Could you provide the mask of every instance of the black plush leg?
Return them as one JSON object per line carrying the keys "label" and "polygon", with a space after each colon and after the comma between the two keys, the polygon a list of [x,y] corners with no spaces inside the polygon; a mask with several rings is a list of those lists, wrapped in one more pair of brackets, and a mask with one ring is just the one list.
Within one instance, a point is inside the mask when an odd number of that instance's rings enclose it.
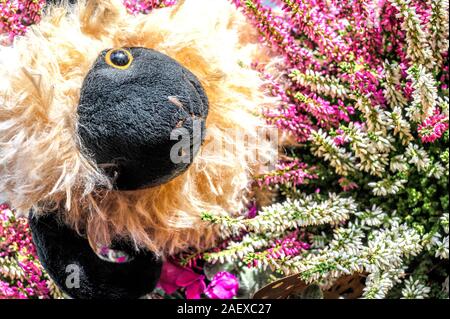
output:
{"label": "black plush leg", "polygon": [[51,277],[62,290],[71,297],[82,299],[101,299],[138,298],[152,291],[156,285],[160,275],[162,263],[153,253],[146,251],[137,251],[127,242],[116,242],[111,248],[121,250],[130,256],[129,261],[124,263],[115,263],[103,260],[96,255],[86,239],[80,236],[73,230],[64,225],[57,220],[53,213],[39,218],[30,216],[29,223],[40,261]]}

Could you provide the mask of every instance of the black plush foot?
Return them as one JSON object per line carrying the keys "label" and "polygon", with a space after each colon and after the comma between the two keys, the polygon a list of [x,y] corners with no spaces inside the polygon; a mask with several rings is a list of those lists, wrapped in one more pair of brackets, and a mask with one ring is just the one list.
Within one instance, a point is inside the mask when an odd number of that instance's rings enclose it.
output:
{"label": "black plush foot", "polygon": [[101,299],[138,298],[152,291],[156,285],[160,275],[162,263],[153,253],[146,251],[136,251],[129,243],[123,242],[113,243],[112,249],[124,252],[129,257],[126,262],[116,263],[102,259],[94,252],[86,239],[80,236],[73,230],[58,222],[54,214],[37,218],[30,215],[29,222],[32,233],[33,240],[36,246],[39,258],[43,266],[62,291],[73,298],[86,299]]}

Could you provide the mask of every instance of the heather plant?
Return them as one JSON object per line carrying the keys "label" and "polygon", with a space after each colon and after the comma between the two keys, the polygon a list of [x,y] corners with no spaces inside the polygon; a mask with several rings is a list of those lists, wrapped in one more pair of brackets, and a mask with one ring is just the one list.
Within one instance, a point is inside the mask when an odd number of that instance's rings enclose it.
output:
{"label": "heather plant", "polygon": [[165,7],[170,6],[176,3],[176,0],[123,0],[124,5],[125,5],[129,12],[133,14],[144,13],[148,13],[152,10],[157,8],[161,8]]}
{"label": "heather plant", "polygon": [[[316,282],[326,286],[342,275],[359,273],[367,275],[363,298],[448,298],[448,75],[448,1],[347,1],[289,0],[271,1],[279,5],[276,11],[257,0],[231,0],[259,30],[262,41],[281,57],[279,62],[259,67],[270,91],[281,102],[263,113],[268,122],[277,126],[290,137],[285,156],[276,171],[260,177],[258,185],[280,193],[280,202],[264,208],[253,218],[217,219],[205,213],[204,219],[221,225],[224,233],[233,236],[241,234],[237,241],[231,241],[224,249],[202,256],[211,262],[231,262],[257,268],[268,267],[281,276],[298,273],[305,282]],[[303,237],[310,249],[291,249],[286,253],[270,254],[269,247],[283,242],[283,238],[293,232]]]}
{"label": "heather plant", "polygon": [[11,43],[14,37],[24,34],[28,26],[38,22],[44,6],[46,2],[45,0],[0,0],[0,45]]}
{"label": "heather plant", "polygon": [[[276,199],[274,203],[260,207],[256,196],[246,215],[238,218],[219,217],[203,212],[204,222],[217,224],[222,228],[223,242],[213,249],[200,253],[185,253],[167,264],[159,292],[166,297],[247,297],[264,285],[280,277],[298,273],[305,282],[327,287],[343,275],[359,273],[366,277],[362,298],[448,298],[449,218],[448,210],[449,132],[448,0],[350,0],[346,1],[328,0],[229,0],[243,13],[259,32],[262,44],[270,48],[274,57],[269,65],[254,61],[266,83],[266,90],[279,101],[262,112],[268,123],[278,127],[286,138],[281,159],[272,171],[255,179],[255,193],[265,193]],[[14,297],[51,296],[40,275],[19,285],[12,276],[0,273],[0,287]],[[131,13],[148,13],[154,8],[170,5],[177,1],[123,1]],[[27,237],[26,225],[15,222],[2,223],[1,231]],[[37,262],[33,253],[20,257],[10,254],[8,258],[0,256],[0,264],[17,265],[19,259]],[[5,29],[4,15],[6,2],[0,0],[0,25]],[[185,274],[189,280],[178,280],[173,271]],[[14,246],[15,238],[5,241]],[[23,270],[17,278],[25,278]]]}
{"label": "heather plant", "polygon": [[25,218],[20,218],[16,217],[6,204],[0,204],[0,299],[58,298],[63,296],[61,293],[43,270],[38,260],[35,248],[32,242],[31,235]]}

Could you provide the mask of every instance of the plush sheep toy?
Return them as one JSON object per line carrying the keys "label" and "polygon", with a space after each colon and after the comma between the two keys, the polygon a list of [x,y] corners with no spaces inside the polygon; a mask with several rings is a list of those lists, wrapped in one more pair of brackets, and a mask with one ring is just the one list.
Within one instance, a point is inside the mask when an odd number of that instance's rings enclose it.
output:
{"label": "plush sheep toy", "polygon": [[257,139],[259,127],[265,127],[258,115],[269,99],[261,92],[261,78],[250,66],[260,50],[254,45],[255,36],[240,13],[226,0],[186,0],[171,8],[158,9],[148,15],[129,15],[120,0],[90,0],[77,3],[48,7],[40,23],[30,28],[26,36],[16,39],[13,45],[0,50],[0,192],[19,213],[27,213],[41,263],[61,289],[73,298],[136,298],[152,291],[158,280],[162,263],[166,257],[184,251],[196,251],[212,247],[220,237],[220,229],[200,220],[203,212],[219,215],[238,214],[244,211],[253,174],[258,173],[263,159],[269,159],[273,151],[272,143],[262,142],[239,142],[243,132],[247,140]]}

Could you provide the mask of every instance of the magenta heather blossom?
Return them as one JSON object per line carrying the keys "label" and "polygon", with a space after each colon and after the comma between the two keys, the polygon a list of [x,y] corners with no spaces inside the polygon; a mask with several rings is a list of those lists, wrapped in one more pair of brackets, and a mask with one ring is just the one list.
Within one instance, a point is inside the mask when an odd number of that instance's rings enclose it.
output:
{"label": "magenta heather blossom", "polygon": [[358,185],[354,182],[351,181],[344,177],[341,177],[338,181],[339,185],[341,186],[344,191],[348,191],[359,188],[358,187]]}
{"label": "magenta heather blossom", "polygon": [[335,131],[336,135],[333,140],[336,145],[339,146],[347,144],[349,141],[349,140],[345,133],[342,129],[339,129]]}
{"label": "magenta heather blossom", "polygon": [[298,185],[307,184],[309,180],[318,178],[318,176],[313,173],[315,168],[314,167],[310,167],[306,164],[299,161],[296,159],[291,162],[284,162],[277,164],[275,170],[258,179],[257,181],[260,186],[266,185],[267,186],[279,184],[287,184]]}
{"label": "magenta heather blossom", "polygon": [[265,6],[258,0],[252,1],[231,0],[234,4],[244,12],[249,19],[257,26],[263,41],[272,45],[276,49],[282,52],[286,55],[286,62],[293,66],[302,65],[308,65],[311,67],[320,65],[312,60],[312,55],[310,51],[297,45],[296,44],[296,40],[291,34],[291,25],[283,17],[273,13],[272,9]]}
{"label": "magenta heather blossom", "polygon": [[46,1],[44,0],[0,0],[0,45],[4,44],[8,44],[12,42],[15,36],[22,35],[24,34],[28,26],[38,22]]}
{"label": "magenta heather blossom", "polygon": [[331,59],[341,60],[347,53],[349,49],[336,31],[329,23],[329,20],[334,18],[331,11],[322,10],[323,2],[321,1],[280,1],[283,5],[284,10],[293,16],[292,22],[295,31],[303,33],[312,41],[313,41],[326,56]]}
{"label": "magenta heather blossom", "polygon": [[279,128],[286,131],[290,132],[294,136],[298,142],[303,142],[307,141],[311,131],[312,123],[310,117],[306,114],[301,113],[297,111],[297,106],[291,103],[289,106],[278,109],[271,110],[266,110],[264,114],[268,122],[275,125]]}
{"label": "magenta heather blossom", "polygon": [[123,2],[129,12],[133,14],[143,13],[146,14],[150,12],[152,10],[156,8],[160,8],[170,6],[175,4],[177,0],[123,0]]}
{"label": "magenta heather blossom", "polygon": [[449,121],[448,116],[444,115],[445,114],[436,113],[425,120],[418,128],[419,135],[423,143],[431,143],[438,139],[448,130],[449,126]]}
{"label": "magenta heather blossom", "polygon": [[256,215],[257,217],[258,211],[257,206],[254,202],[249,208],[246,215],[246,218],[250,219],[255,217]]}
{"label": "magenta heather blossom", "polygon": [[230,273],[224,271],[222,272],[218,272],[213,278],[208,286],[205,291],[206,296],[212,299],[230,299],[236,296],[239,288],[239,284],[238,280],[236,276]]}
{"label": "magenta heather blossom", "polygon": [[277,259],[282,259],[291,256],[295,256],[305,250],[311,248],[309,244],[299,240],[299,231],[294,231],[285,237],[281,239],[276,239],[270,248],[260,252],[255,253],[251,253],[244,259],[249,267],[256,267],[261,264],[265,264],[270,263],[270,260]]}
{"label": "magenta heather blossom", "polygon": [[[263,40],[284,58],[285,65],[280,68],[278,77],[264,73],[267,82],[267,86],[273,95],[279,98],[281,103],[278,107],[267,109],[264,114],[268,122],[290,133],[300,144],[307,141],[311,131],[320,128],[338,127],[340,122],[349,122],[355,111],[353,103],[346,104],[343,100],[346,96],[343,90],[356,91],[355,96],[365,96],[369,102],[383,106],[385,102],[382,89],[379,84],[383,73],[382,62],[373,53],[378,52],[382,46],[382,27],[374,8],[366,8],[358,2],[352,5],[314,0],[302,1],[284,0],[276,1],[281,7],[282,11],[275,11],[263,5],[259,0],[247,1],[231,0],[259,30]],[[332,92],[331,96],[340,95],[337,99],[322,98],[321,92]],[[325,83],[329,75],[335,78],[332,87]],[[369,23],[371,27],[369,32],[366,27]],[[373,51],[365,49],[373,47]]]}
{"label": "magenta heather blossom", "polygon": [[26,219],[22,218],[16,218],[13,213],[6,204],[0,204],[0,299],[9,299],[48,298],[52,298],[52,293],[49,287],[49,277],[44,273],[38,260],[36,251],[32,241],[31,236]]}

